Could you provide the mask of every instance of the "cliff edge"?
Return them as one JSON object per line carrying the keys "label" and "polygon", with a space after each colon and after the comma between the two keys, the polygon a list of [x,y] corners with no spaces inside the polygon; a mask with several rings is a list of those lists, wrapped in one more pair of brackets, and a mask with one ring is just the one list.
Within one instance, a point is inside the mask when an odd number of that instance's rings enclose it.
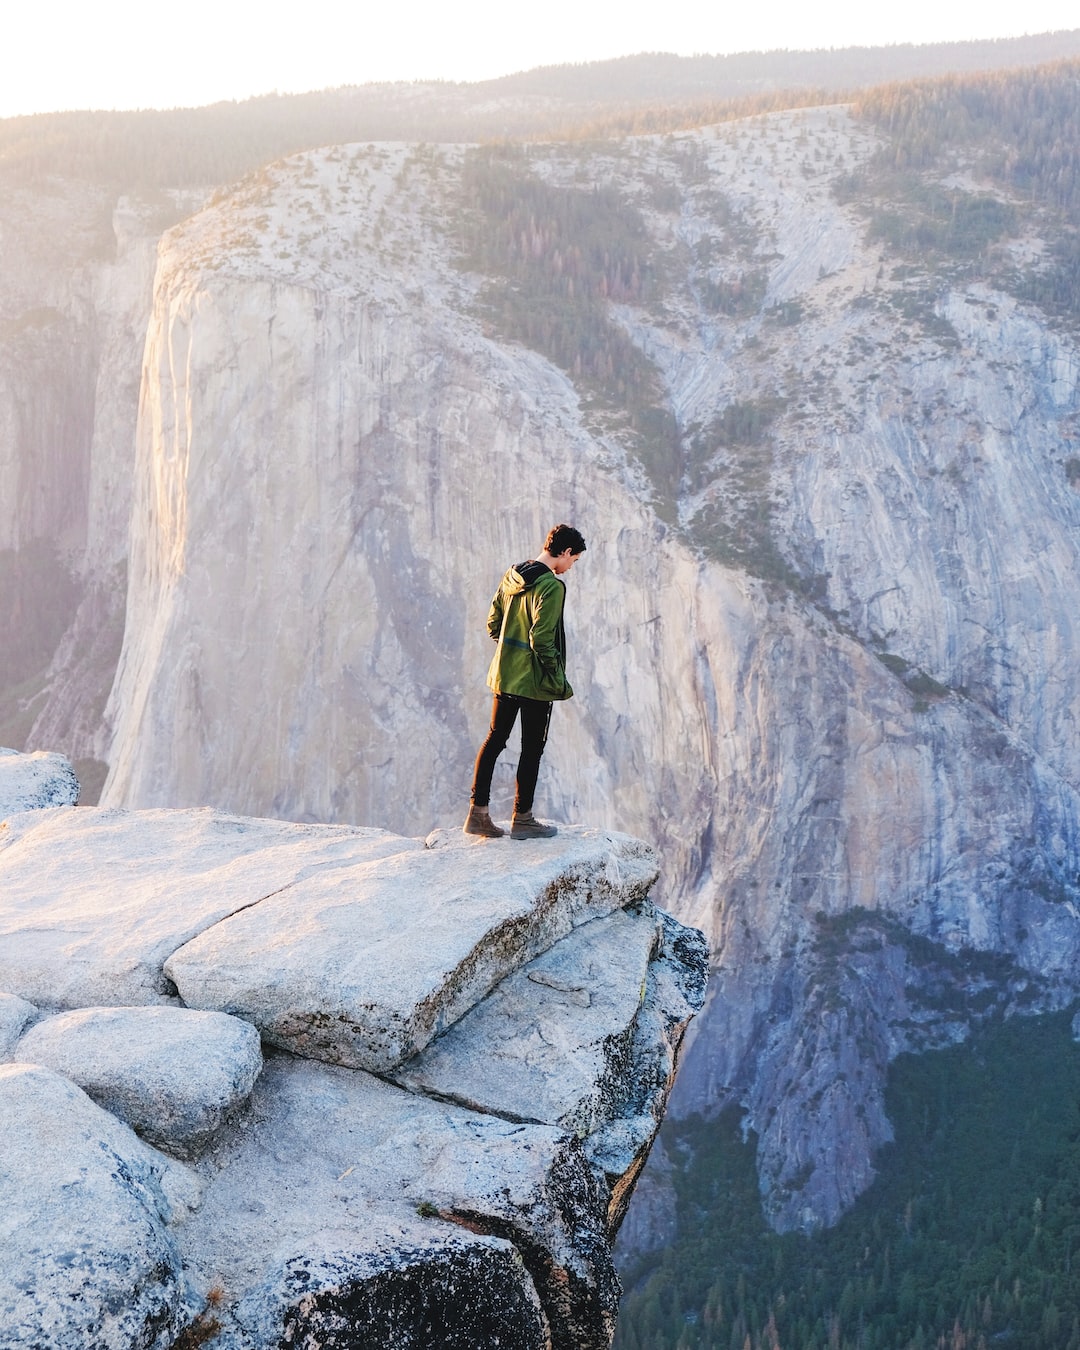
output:
{"label": "cliff edge", "polygon": [[[648,845],[624,835],[570,826],[546,841],[472,841],[445,831],[421,841],[374,829],[289,824],[200,810],[75,809],[62,758],[4,755],[0,787],[0,1168],[3,1185],[0,1346],[151,1350],[208,1343],[226,1350],[297,1346],[606,1348],[613,1332],[619,1290],[610,1247],[664,1109],[684,1028],[705,997],[705,941],[651,904],[657,861]],[[56,798],[42,793],[42,772],[54,769]]]}

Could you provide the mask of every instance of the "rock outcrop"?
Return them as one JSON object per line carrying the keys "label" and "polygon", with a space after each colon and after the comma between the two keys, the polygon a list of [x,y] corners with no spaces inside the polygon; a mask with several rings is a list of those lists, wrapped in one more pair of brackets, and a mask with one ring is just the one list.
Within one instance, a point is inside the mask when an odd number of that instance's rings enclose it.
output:
{"label": "rock outcrop", "polygon": [[670,1093],[681,1036],[704,996],[708,957],[702,937],[655,908],[648,894],[658,872],[651,849],[630,837],[571,826],[547,841],[488,841],[441,833],[425,843],[383,832],[225,817],[214,812],[43,807],[0,821],[0,1166],[5,1203],[0,1219],[0,1346],[68,1350],[168,1350],[185,1329],[228,1350],[274,1350],[303,1341],[402,1350],[432,1344],[585,1350],[609,1346],[619,1297],[610,1249]]}
{"label": "rock outcrop", "polygon": [[48,752],[19,753],[11,749],[0,747],[0,818],[15,813],[51,806],[73,805],[78,802],[80,793],[79,782],[69,761],[60,754]]}

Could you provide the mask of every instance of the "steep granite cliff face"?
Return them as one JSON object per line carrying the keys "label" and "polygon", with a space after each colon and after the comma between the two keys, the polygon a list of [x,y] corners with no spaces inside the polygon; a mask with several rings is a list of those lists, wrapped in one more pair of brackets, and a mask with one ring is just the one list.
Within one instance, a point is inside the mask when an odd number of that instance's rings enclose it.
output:
{"label": "steep granite cliff face", "polygon": [[[832,187],[875,148],[843,109],[821,109],[604,148],[536,147],[511,167],[545,203],[593,185],[637,214],[654,254],[652,289],[627,283],[605,312],[648,362],[671,437],[643,438],[636,396],[506,337],[527,330],[507,285],[467,242],[483,203],[463,187],[475,162],[465,147],[343,146],[279,163],[167,234],[161,244],[140,396],[125,642],[109,706],[108,803],[144,807],[208,803],[237,812],[423,832],[460,816],[486,712],[486,601],[505,565],[536,549],[549,523],[572,519],[590,543],[569,584],[570,669],[578,697],[555,710],[539,805],[558,819],[612,825],[659,841],[666,903],[710,935],[718,970],[676,1093],[677,1110],[742,1104],[756,1133],[765,1205],[775,1226],[809,1228],[832,1221],[872,1177],[874,1149],[890,1135],[881,1092],[890,1057],[960,1037],[989,1008],[1035,1010],[1068,1002],[1077,990],[1079,776],[1071,593],[1080,505],[1070,477],[1080,368],[1073,341],[989,286],[896,269]],[[544,230],[524,224],[523,252],[545,252]],[[496,809],[509,800],[509,769],[496,781]]]}
{"label": "steep granite cliff face", "polygon": [[[105,750],[102,716],[122,641],[135,428],[147,315],[151,302],[157,241],[164,225],[194,210],[206,194],[191,191],[122,196],[92,183],[51,180],[38,191],[6,188],[0,212],[0,447],[0,554],[48,544],[71,577],[63,601],[74,609],[66,634],[21,691],[17,720],[27,745],[60,745],[73,757],[102,760]],[[56,598],[39,583],[36,605],[56,606]],[[15,614],[13,646],[18,653],[23,625]]]}

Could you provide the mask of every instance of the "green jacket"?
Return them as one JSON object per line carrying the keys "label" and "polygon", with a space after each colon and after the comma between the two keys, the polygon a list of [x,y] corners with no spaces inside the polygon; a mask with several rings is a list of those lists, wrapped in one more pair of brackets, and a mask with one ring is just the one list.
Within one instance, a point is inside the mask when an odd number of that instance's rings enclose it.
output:
{"label": "green jacket", "polygon": [[573,691],[565,675],[565,636],[563,624],[565,584],[543,563],[529,561],[507,570],[492,602],[488,620],[488,631],[498,646],[489,668],[487,682],[493,692],[511,694],[542,701],[557,701],[572,698]]}

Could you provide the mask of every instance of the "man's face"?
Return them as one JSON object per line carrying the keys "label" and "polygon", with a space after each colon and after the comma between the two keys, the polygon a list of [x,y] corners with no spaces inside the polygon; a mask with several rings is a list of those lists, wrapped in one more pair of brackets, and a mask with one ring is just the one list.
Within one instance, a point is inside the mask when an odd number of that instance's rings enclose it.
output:
{"label": "man's face", "polygon": [[556,555],[552,569],[555,574],[560,576],[566,573],[576,562],[581,555],[579,554],[573,554],[568,547],[563,553]]}

